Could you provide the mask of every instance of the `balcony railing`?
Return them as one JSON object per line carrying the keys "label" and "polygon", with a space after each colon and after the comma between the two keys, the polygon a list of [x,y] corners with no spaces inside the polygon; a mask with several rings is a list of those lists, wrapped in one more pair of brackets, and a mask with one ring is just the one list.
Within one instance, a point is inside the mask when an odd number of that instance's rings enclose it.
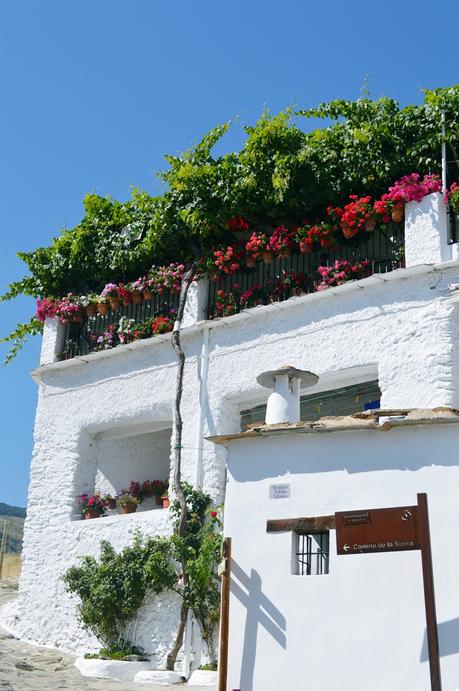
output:
{"label": "balcony railing", "polygon": [[[370,260],[370,273],[383,273],[391,271],[403,265],[404,230],[403,225],[391,223],[383,228],[365,236],[366,241],[355,244],[340,245],[334,249],[320,249],[307,255],[292,251],[291,256],[282,258],[275,258],[269,265],[259,261],[254,268],[242,268],[234,274],[215,281],[210,280],[208,310],[208,319],[222,315],[222,310],[218,308],[220,290],[227,295],[232,293],[235,297],[236,308],[229,313],[239,312],[245,306],[240,300],[240,295],[260,285],[261,290],[257,291],[257,304],[266,304],[285,300],[298,293],[316,292],[320,277],[317,271],[319,266],[332,266],[336,260],[347,260],[353,263],[364,260]],[[293,288],[278,292],[273,287],[278,277],[282,280],[284,273],[306,274],[305,286],[299,291]]]}
{"label": "balcony railing", "polygon": [[61,360],[67,359],[105,349],[105,345],[98,342],[99,337],[106,333],[110,324],[116,328],[121,317],[132,319],[136,322],[142,322],[151,317],[163,313],[168,315],[172,310],[177,310],[179,297],[176,293],[154,294],[151,300],[143,300],[141,304],[122,305],[118,310],[109,310],[106,315],[84,316],[83,322],[70,322],[65,325],[64,344]]}
{"label": "balcony railing", "polygon": [[[275,258],[270,265],[259,261],[254,268],[243,268],[235,274],[216,281],[209,280],[208,309],[208,318],[212,319],[223,314],[216,306],[219,299],[218,291],[231,293],[237,284],[236,298],[234,309],[225,313],[232,314],[254,304],[266,304],[276,301],[283,301],[295,294],[315,291],[320,277],[317,272],[318,266],[332,266],[336,260],[347,260],[353,263],[364,259],[370,261],[369,273],[387,272],[401,266],[400,251],[404,245],[403,226],[390,224],[383,229],[364,236],[365,242],[340,246],[334,249],[322,249],[310,254],[292,253],[290,257]],[[159,314],[170,315],[178,306],[179,296],[175,293],[154,294],[151,300],[144,300],[139,304],[129,304],[115,310],[110,309],[106,315],[84,316],[82,322],[72,322],[65,325],[64,344],[61,359],[67,359],[106,349],[111,346],[102,337],[111,329],[117,330],[122,316],[140,323]],[[293,288],[279,291],[274,288],[278,277],[282,280],[285,272],[306,275],[300,290]],[[256,302],[246,303],[240,301],[241,294],[258,285]]]}

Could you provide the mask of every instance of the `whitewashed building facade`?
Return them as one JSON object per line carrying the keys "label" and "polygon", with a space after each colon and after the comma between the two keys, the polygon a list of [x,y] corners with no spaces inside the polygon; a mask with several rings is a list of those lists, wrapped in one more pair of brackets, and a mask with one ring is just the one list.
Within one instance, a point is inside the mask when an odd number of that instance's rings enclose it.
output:
{"label": "whitewashed building facade", "polygon": [[[204,320],[206,287],[202,281],[194,288],[181,338],[186,357],[183,404],[184,429],[183,456],[185,477],[220,501],[225,497],[226,449],[205,439],[210,436],[227,435],[241,431],[241,413],[263,405],[269,393],[255,382],[258,373],[287,364],[318,373],[320,380],[308,395],[370,383],[379,388],[382,408],[459,407],[459,290],[459,257],[456,245],[447,245],[445,205],[439,193],[407,206],[405,227],[406,267],[334,288],[247,310],[236,315],[213,320]],[[98,644],[77,622],[74,602],[66,593],[60,577],[83,554],[98,554],[100,539],[107,539],[118,549],[131,542],[136,529],[146,534],[165,534],[170,530],[168,511],[144,502],[136,513],[82,521],[74,499],[85,491],[117,492],[131,481],[162,478],[170,474],[171,436],[177,361],[168,334],[109,350],[59,361],[62,336],[59,325],[49,319],[45,328],[40,367],[33,373],[39,392],[19,599],[4,615],[4,621],[21,638],[78,652],[98,649]],[[136,644],[152,654],[158,668],[162,665],[177,622],[177,601],[163,595],[143,608],[131,632]],[[201,662],[199,630],[188,630],[183,654],[194,668]]]}

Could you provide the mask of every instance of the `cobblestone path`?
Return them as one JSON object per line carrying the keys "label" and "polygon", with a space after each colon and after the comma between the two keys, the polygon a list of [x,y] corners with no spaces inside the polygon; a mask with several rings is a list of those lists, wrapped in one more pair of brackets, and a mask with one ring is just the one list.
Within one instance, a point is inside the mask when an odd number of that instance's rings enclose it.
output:
{"label": "cobblestone path", "polygon": [[[74,665],[75,658],[70,655],[51,649],[36,646],[16,640],[0,628],[0,691],[52,691],[63,690],[86,691],[165,691],[174,689],[181,691],[190,688],[185,685],[163,686],[147,684],[137,684],[82,677]],[[8,580],[2,580],[0,584],[0,609],[8,600],[15,598],[17,585],[13,582]],[[193,687],[193,691],[210,691],[202,687]]]}

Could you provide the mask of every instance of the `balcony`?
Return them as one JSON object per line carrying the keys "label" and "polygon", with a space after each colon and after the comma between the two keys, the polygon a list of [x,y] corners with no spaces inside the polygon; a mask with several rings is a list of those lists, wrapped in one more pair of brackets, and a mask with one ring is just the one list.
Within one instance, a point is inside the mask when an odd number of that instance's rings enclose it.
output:
{"label": "balcony", "polygon": [[[354,276],[358,278],[375,273],[385,273],[401,266],[404,242],[403,226],[390,224],[377,232],[367,234],[364,242],[328,249],[320,249],[308,254],[292,251],[289,257],[276,257],[268,265],[259,260],[253,268],[244,267],[231,276],[221,276],[216,280],[201,283],[207,294],[200,300],[207,304],[207,310],[201,318],[212,319],[221,316],[229,316],[250,307],[284,301],[294,295],[316,292],[321,278],[317,267],[334,266],[336,261],[348,261],[352,264],[364,260],[369,261],[363,272]],[[64,329],[63,346],[58,359],[64,360],[111,348],[111,343],[104,334],[112,333],[116,336],[121,317],[139,324],[158,315],[173,315],[178,306],[178,293],[154,294],[151,300],[144,300],[139,304],[124,305],[115,310],[111,309],[104,315],[84,316],[82,321],[67,323]],[[124,341],[136,340],[135,336]],[[222,306],[222,300],[229,303]]]}

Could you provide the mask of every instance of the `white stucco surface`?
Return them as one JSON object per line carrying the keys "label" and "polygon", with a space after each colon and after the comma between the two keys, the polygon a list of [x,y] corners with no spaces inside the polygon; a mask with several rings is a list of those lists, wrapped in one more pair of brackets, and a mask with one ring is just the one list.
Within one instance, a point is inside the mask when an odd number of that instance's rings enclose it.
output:
{"label": "white stucco surface", "polygon": [[[416,504],[418,492],[428,493],[441,658],[444,691],[456,690],[459,676],[459,593],[457,587],[459,556],[457,487],[459,483],[459,424],[392,429],[388,432],[372,431],[336,432],[328,434],[293,434],[229,442],[228,479],[225,508],[225,534],[232,537],[232,580],[231,589],[228,687],[254,691],[302,690],[306,688],[328,691],[426,691],[430,689],[420,551],[336,556],[335,530],[330,531],[329,575],[310,576],[292,575],[292,532],[266,533],[267,519],[325,516],[338,512]],[[274,482],[290,486],[290,498],[270,499],[270,487]]]}
{"label": "white stucco surface", "polygon": [[[240,431],[240,410],[266,401],[269,391],[255,383],[258,373],[287,364],[318,373],[321,389],[367,380],[369,371],[379,380],[383,407],[431,407],[439,405],[459,406],[457,295],[448,286],[459,283],[459,263],[453,262],[435,266],[422,265],[374,276],[333,289],[250,310],[231,317],[196,324],[183,330],[182,341],[186,356],[183,401],[183,469],[186,480],[199,483],[219,502],[224,497],[226,451],[204,440],[206,436]],[[119,489],[131,480],[164,479],[175,392],[176,360],[169,334],[63,362],[53,362],[51,338],[55,323],[46,323],[42,367],[34,373],[39,389],[20,590],[15,617],[10,613],[7,623],[23,638],[81,653],[98,649],[97,641],[76,622],[75,603],[64,591],[61,575],[84,554],[98,554],[100,539],[107,539],[118,549],[131,542],[136,528],[147,534],[166,534],[170,529],[167,510],[152,508],[130,515],[118,515],[87,521],[75,520],[75,498],[84,491]],[[176,626],[178,603],[168,595],[152,599],[142,610],[131,631],[136,644],[153,654],[156,666],[162,666]],[[198,627],[195,623],[190,647],[193,670],[207,659],[202,657]],[[196,290],[195,314],[199,312],[201,282]]]}
{"label": "white stucco surface", "polygon": [[446,205],[442,194],[437,192],[426,196],[421,202],[411,202],[405,205],[405,248],[406,266],[412,266],[425,263],[435,263],[448,261],[457,257],[453,255],[453,245],[447,245],[447,233],[448,223]]}

